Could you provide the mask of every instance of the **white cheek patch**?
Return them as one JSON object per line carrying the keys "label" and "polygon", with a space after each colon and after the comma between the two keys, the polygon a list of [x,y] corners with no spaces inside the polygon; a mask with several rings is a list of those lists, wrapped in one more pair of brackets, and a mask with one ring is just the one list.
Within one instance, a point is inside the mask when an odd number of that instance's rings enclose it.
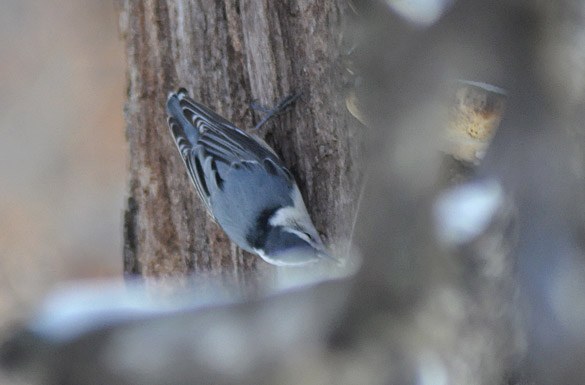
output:
{"label": "white cheek patch", "polygon": [[282,227],[292,226],[296,224],[303,228],[307,227],[312,230],[313,226],[308,213],[300,192],[295,183],[293,190],[293,207],[285,207],[278,210],[273,214],[269,221],[270,225],[275,226],[284,226]]}
{"label": "white cheek patch", "polygon": [[[270,225],[275,226],[282,226],[284,231],[287,231],[295,234],[315,247],[322,248],[321,240],[311,220],[298,187],[295,184],[293,191],[293,207],[285,207],[277,210],[269,220]],[[308,233],[310,237],[305,234]]]}

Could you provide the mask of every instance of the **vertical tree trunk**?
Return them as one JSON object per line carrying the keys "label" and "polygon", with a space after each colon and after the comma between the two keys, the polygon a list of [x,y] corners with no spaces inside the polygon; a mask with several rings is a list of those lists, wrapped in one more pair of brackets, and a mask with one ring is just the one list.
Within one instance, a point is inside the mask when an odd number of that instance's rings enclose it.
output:
{"label": "vertical tree trunk", "polygon": [[356,170],[355,155],[357,146],[349,127],[341,90],[344,71],[339,61],[343,1],[333,0],[315,2],[310,0],[274,1],[151,0],[143,1],[126,0],[121,24],[126,43],[128,66],[128,102],[126,106],[127,138],[130,148],[129,195],[125,217],[124,271],[147,276],[164,276],[197,272],[230,273],[240,281],[243,271],[270,271],[271,267],[258,258],[235,247],[221,230],[207,215],[190,182],[166,125],[165,103],[168,92],[185,86],[195,99],[209,106],[242,128],[250,128],[261,118],[249,107],[252,100],[269,107],[294,90],[303,93],[292,110],[276,118],[257,133],[276,149],[296,177],[315,224],[327,243],[347,236],[354,211]]}

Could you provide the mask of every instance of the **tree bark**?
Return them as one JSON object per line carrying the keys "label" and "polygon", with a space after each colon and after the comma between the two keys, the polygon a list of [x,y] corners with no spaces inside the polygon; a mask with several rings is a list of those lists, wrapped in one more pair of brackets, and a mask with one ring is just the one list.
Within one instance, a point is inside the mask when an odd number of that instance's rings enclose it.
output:
{"label": "tree bark", "polygon": [[328,244],[348,236],[355,208],[356,180],[358,174],[357,143],[346,113],[342,88],[346,74],[340,60],[341,27],[345,1],[336,0],[323,1],[295,0],[284,2],[263,1],[159,0],[138,1],[126,0],[121,25],[126,44],[128,67],[128,102],[125,108],[129,149],[129,194],[125,216],[124,272],[145,277],[179,275],[204,272],[229,273],[242,284],[243,271],[263,271],[270,276],[273,268],[258,258],[235,247],[206,213],[193,188],[167,128],[165,106],[167,93],[184,86],[195,99],[209,106],[241,128],[251,128],[261,117],[249,107],[252,100],[269,107],[294,90],[302,95],[291,111],[274,119],[258,132],[281,156],[296,178],[316,227]]}

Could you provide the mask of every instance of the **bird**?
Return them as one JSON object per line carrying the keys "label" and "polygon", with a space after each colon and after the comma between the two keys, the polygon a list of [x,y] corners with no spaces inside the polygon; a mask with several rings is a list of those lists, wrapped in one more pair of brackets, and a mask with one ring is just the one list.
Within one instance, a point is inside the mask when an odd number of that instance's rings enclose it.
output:
{"label": "bird", "polygon": [[[193,100],[182,87],[176,93],[170,92],[166,101],[167,121],[173,139],[185,165],[189,176],[209,214],[235,244],[244,250],[256,254],[268,263],[279,266],[291,266],[308,264],[328,258],[336,259],[329,255],[309,215],[300,191],[292,174],[274,150],[263,140],[238,128],[230,122],[209,108]],[[269,112],[270,116],[277,110],[290,103],[293,98],[289,98]]]}

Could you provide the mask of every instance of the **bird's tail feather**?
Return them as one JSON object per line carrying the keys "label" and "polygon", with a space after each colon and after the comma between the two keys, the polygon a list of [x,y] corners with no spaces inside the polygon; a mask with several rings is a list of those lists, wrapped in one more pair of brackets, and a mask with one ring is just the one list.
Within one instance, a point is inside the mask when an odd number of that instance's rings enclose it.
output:
{"label": "bird's tail feather", "polygon": [[197,129],[187,118],[183,112],[183,109],[180,104],[181,89],[178,94],[170,93],[168,97],[166,107],[168,115],[168,123],[174,138],[180,151],[182,152],[182,147],[187,146],[191,148],[196,145],[197,141],[199,138],[199,133]]}

